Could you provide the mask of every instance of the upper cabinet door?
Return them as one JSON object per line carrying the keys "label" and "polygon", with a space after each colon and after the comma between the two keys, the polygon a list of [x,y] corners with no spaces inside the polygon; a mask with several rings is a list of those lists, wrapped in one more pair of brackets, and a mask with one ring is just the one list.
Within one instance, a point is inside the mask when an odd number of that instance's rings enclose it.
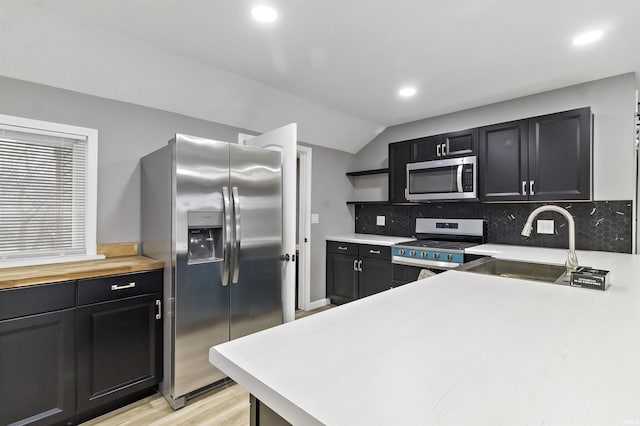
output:
{"label": "upper cabinet door", "polygon": [[589,200],[591,196],[591,115],[590,108],[583,108],[574,110],[532,118],[529,123],[529,180],[528,184],[529,200]]}
{"label": "upper cabinet door", "polygon": [[445,158],[474,155],[477,151],[478,128],[470,129],[416,139],[411,141],[411,162],[415,162],[435,160]]}
{"label": "upper cabinet door", "polygon": [[405,197],[406,179],[406,166],[410,161],[411,144],[408,142],[399,142],[395,143],[389,144],[389,154],[388,158],[389,166],[389,184],[388,191],[389,201],[393,203],[403,203],[407,201]]}
{"label": "upper cabinet door", "polygon": [[457,156],[466,156],[473,155],[477,152],[478,136],[478,129],[476,128],[466,130],[448,133],[443,135],[443,140],[442,153],[444,157]]}
{"label": "upper cabinet door", "polygon": [[443,154],[442,154],[444,146],[441,135],[430,136],[409,141],[411,145],[411,156],[410,158],[411,162],[417,162],[433,160],[442,158]]}
{"label": "upper cabinet door", "polygon": [[527,146],[528,128],[527,119],[479,128],[478,166],[479,172],[479,197],[481,201],[503,201],[528,200],[528,177]]}

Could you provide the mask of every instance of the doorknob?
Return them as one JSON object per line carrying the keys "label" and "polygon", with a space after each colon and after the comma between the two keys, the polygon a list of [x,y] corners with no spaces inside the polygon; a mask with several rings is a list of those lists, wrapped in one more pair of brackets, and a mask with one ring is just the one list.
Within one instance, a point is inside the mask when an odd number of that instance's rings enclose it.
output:
{"label": "doorknob", "polygon": [[288,261],[290,260],[290,256],[287,252],[287,254],[281,255],[280,258],[281,261]]}

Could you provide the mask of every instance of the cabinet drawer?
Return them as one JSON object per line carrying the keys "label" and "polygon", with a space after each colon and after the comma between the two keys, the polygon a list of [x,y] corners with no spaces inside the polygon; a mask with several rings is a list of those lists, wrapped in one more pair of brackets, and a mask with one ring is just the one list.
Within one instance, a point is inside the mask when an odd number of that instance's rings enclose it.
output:
{"label": "cabinet drawer", "polygon": [[13,288],[0,290],[0,320],[13,318],[65,309],[75,307],[75,281],[51,283]]}
{"label": "cabinet drawer", "polygon": [[126,274],[78,280],[78,305],[83,305],[124,298],[162,291],[162,270],[156,270],[147,272]]}
{"label": "cabinet drawer", "polygon": [[391,260],[391,248],[387,246],[368,245],[362,244],[359,247],[359,257],[365,257],[382,259]]}
{"label": "cabinet drawer", "polygon": [[333,253],[347,254],[355,256],[358,256],[358,244],[354,243],[337,242],[333,241],[327,241],[327,248],[328,252]]}

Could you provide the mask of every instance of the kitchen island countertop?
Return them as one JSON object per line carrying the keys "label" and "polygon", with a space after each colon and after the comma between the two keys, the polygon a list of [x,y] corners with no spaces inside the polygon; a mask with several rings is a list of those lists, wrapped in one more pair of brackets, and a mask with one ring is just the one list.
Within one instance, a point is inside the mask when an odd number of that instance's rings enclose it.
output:
{"label": "kitchen island countertop", "polygon": [[[251,393],[295,425],[448,424],[615,425],[640,424],[640,257],[636,255],[578,251],[579,264],[611,270],[611,287],[601,291],[455,271],[447,272],[211,348],[209,360]],[[488,244],[476,247],[474,252],[510,259],[563,264],[567,250],[543,249]]]}

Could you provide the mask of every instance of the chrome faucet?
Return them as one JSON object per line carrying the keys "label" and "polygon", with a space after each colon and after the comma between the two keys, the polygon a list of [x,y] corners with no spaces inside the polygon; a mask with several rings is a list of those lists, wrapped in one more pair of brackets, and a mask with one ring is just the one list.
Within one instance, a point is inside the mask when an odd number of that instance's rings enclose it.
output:
{"label": "chrome faucet", "polygon": [[569,247],[567,257],[565,264],[566,268],[567,278],[569,277],[571,272],[575,271],[578,266],[578,260],[575,251],[575,223],[573,218],[567,210],[561,207],[553,205],[547,205],[540,207],[531,212],[522,230],[521,235],[528,237],[531,235],[533,219],[540,213],[546,211],[552,211],[560,213],[567,219],[569,228]]}

